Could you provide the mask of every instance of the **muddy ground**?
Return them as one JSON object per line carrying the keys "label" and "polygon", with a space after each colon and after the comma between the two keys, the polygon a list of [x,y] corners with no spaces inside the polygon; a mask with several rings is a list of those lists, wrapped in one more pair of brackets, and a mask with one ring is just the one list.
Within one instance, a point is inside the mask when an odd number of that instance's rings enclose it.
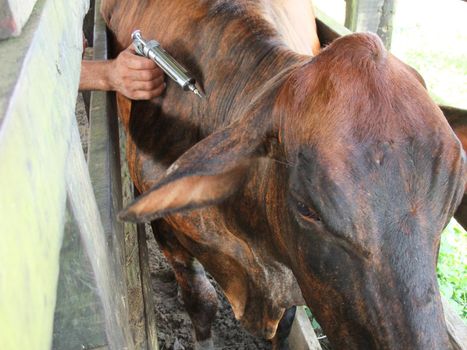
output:
{"label": "muddy ground", "polygon": [[[148,240],[149,258],[156,317],[158,328],[158,335],[159,345],[161,349],[172,349],[176,350],[187,349],[193,349],[194,345],[192,339],[191,322],[188,315],[185,311],[179,294],[177,288],[174,275],[166,260],[160,252],[154,239],[150,231],[147,235]],[[270,349],[270,344],[262,339],[255,338],[242,329],[238,321],[234,318],[233,313],[229,305],[216,283],[211,279],[218,292],[219,302],[219,308],[213,328],[214,345],[216,349],[243,349],[247,350],[266,349]]]}

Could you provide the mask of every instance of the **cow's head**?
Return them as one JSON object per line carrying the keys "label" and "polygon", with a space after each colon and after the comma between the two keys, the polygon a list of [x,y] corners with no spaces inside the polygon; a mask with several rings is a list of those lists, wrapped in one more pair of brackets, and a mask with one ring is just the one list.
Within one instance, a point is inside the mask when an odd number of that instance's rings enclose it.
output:
{"label": "cow's head", "polygon": [[277,91],[273,108],[266,108],[260,98],[245,116],[195,145],[173,164],[161,181],[122,213],[122,218],[137,221],[148,221],[175,212],[216,204],[241,191],[250,176],[259,176],[254,170],[259,159],[268,159],[276,165],[265,175],[273,185],[272,205],[267,203],[257,212],[268,219],[278,250],[294,273],[307,302],[338,349],[448,349],[449,345],[435,273],[441,231],[452,215],[464,191],[464,155],[459,143],[439,109],[429,97],[418,75],[384,50],[378,38],[369,34],[358,34],[339,39],[307,64],[295,70]]}

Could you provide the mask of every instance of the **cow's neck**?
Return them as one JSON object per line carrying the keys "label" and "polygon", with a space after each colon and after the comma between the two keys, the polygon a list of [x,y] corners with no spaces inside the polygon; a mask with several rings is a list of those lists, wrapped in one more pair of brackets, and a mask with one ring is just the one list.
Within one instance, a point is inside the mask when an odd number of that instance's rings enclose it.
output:
{"label": "cow's neck", "polygon": [[[118,51],[130,44],[129,34],[136,28],[141,28],[144,37],[160,41],[163,47],[192,72],[203,87],[209,97],[208,101],[198,101],[195,96],[188,96],[176,87],[169,87],[162,107],[166,114],[190,120],[210,129],[226,124],[239,115],[239,109],[248,104],[255,95],[261,92],[266,82],[302,58],[285,47],[293,42],[285,39],[286,33],[285,27],[291,17],[283,13],[281,19],[277,19],[279,12],[273,7],[277,0],[268,7],[260,1],[188,1],[184,0],[140,2],[139,6],[131,1],[123,0],[111,6],[103,6],[104,17],[108,17],[108,23],[112,31],[116,34]],[[297,31],[289,28],[289,36]],[[276,17],[277,26],[271,24]],[[298,3],[303,0],[293,0]],[[113,1],[107,0],[109,4]]]}
{"label": "cow's neck", "polygon": [[[279,90],[281,84],[291,71],[291,67],[295,67],[302,58],[278,45],[262,43],[263,46],[259,45],[255,47],[245,47],[241,49],[241,58],[233,65],[226,64],[226,68],[220,67],[212,70],[207,76],[205,83],[206,90],[210,97],[206,110],[202,112],[211,115],[213,119],[219,122],[218,128],[230,123],[235,119],[245,117],[247,113],[252,113],[253,101],[259,99],[261,104],[265,106],[268,111],[263,109],[263,114],[271,111],[274,105],[274,101]],[[228,61],[234,57],[228,57],[223,60]]]}

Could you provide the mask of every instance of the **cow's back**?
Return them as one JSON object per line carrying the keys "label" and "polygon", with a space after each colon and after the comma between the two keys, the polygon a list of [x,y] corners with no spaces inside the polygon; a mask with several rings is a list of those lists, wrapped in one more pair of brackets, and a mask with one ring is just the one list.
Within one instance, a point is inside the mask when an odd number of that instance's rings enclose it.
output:
{"label": "cow's back", "polygon": [[278,32],[280,39],[290,48],[299,53],[311,55],[316,55],[319,50],[319,41],[317,35],[312,2],[308,0],[239,0],[235,1],[227,0],[195,1],[191,0],[153,1],[103,0],[101,8],[101,12],[109,27],[115,34],[121,49],[130,44],[130,33],[136,28],[144,28],[146,33],[154,35],[163,44],[170,44],[169,40],[179,36],[189,36],[194,34],[186,31],[194,23],[200,26],[202,19],[217,12],[226,11],[236,15],[246,12],[251,16],[257,16],[266,21]]}

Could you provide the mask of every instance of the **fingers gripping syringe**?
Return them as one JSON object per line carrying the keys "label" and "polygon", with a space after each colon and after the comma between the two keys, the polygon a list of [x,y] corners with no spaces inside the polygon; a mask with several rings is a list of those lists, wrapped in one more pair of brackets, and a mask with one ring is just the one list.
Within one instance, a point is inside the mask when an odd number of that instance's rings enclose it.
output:
{"label": "fingers gripping syringe", "polygon": [[140,30],[137,30],[132,33],[133,44],[137,53],[142,56],[144,56],[152,60],[172,79],[186,91],[190,90],[191,91],[201,98],[205,97],[203,93],[197,88],[195,79],[189,75],[186,69],[182,66],[161,47],[159,42],[154,40],[146,41],[142,38]]}

